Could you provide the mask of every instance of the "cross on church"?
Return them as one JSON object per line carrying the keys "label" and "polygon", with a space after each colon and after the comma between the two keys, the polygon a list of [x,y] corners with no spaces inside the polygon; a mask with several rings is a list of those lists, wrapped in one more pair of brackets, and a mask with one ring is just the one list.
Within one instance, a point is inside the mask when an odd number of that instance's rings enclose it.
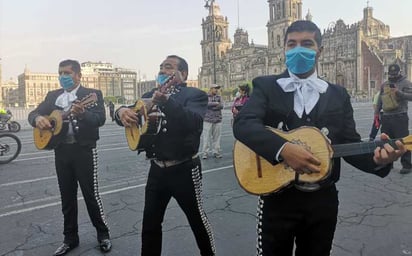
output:
{"label": "cross on church", "polygon": [[369,7],[369,5],[370,1],[368,0],[367,3],[367,7]]}

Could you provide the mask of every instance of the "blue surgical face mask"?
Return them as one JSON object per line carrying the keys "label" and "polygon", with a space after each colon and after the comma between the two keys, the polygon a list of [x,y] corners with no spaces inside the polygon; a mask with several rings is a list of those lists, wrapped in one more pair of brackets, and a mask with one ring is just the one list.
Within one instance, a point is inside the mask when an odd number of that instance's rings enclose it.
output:
{"label": "blue surgical face mask", "polygon": [[285,63],[288,69],[294,74],[303,74],[309,71],[314,67],[316,59],[316,52],[315,50],[299,46],[294,48],[287,51],[286,52],[286,61]]}
{"label": "blue surgical face mask", "polygon": [[72,76],[68,75],[61,75],[59,76],[59,80],[61,87],[65,90],[67,90],[73,87],[74,83]]}
{"label": "blue surgical face mask", "polygon": [[169,76],[170,75],[163,74],[159,74],[157,78],[156,79],[156,80],[159,85],[164,85],[167,80],[168,80]]}

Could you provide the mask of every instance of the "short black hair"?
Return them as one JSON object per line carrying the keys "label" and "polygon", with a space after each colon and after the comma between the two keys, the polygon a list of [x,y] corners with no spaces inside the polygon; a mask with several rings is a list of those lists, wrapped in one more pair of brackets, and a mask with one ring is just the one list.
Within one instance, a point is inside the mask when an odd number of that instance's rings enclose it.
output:
{"label": "short black hair", "polygon": [[294,22],[287,28],[284,39],[284,43],[286,46],[286,42],[288,34],[294,32],[314,32],[315,34],[315,38],[314,38],[319,47],[321,47],[322,41],[321,31],[320,30],[316,24],[311,21],[307,20],[298,20]]}
{"label": "short black hair", "polygon": [[181,71],[186,71],[188,74],[188,65],[187,61],[183,58],[179,56],[175,55],[170,55],[166,57],[169,58],[175,58],[179,60],[178,66],[178,70]]}
{"label": "short black hair", "polygon": [[68,60],[64,60],[59,63],[59,68],[62,67],[71,66],[73,71],[78,74],[82,71],[81,70],[80,63],[79,62],[75,60],[67,59]]}

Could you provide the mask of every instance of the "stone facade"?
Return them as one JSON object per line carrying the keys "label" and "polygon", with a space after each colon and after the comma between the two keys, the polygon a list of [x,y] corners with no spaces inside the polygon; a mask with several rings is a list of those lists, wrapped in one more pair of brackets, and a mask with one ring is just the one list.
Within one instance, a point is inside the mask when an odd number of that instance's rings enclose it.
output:
{"label": "stone facade", "polygon": [[[348,25],[342,20],[331,22],[328,28],[323,31],[322,35],[324,48],[318,63],[318,75],[331,82],[344,86],[353,95],[359,94],[372,96],[375,91],[386,78],[387,67],[392,63],[399,63],[403,72],[410,80],[412,76],[412,36],[390,38],[390,28],[381,21],[373,17],[373,7],[367,6],[363,11],[363,19],[355,24]],[[256,76],[280,73],[285,69],[284,60],[284,38],[286,29],[292,22],[302,19],[302,0],[268,0],[269,8],[269,20],[267,24],[268,38],[268,45],[257,45],[249,41],[247,32],[240,28],[235,31],[233,45],[227,35],[228,19],[222,16],[218,4],[213,1],[209,9],[209,15],[202,20],[203,38],[201,43],[202,53],[202,65],[199,75],[199,88],[207,87],[212,83],[216,83],[224,87],[233,88],[246,81],[250,81]],[[223,32],[221,37],[214,38],[209,36],[213,28]],[[311,20],[312,16],[308,13],[306,19]],[[213,44],[215,51],[215,60],[213,56]],[[216,75],[214,82],[214,66]]]}
{"label": "stone facade", "polygon": [[387,67],[394,62],[399,64],[404,75],[411,79],[412,73],[412,36],[399,37],[393,38],[390,37],[390,28],[381,21],[373,17],[373,8],[368,6],[363,11],[363,19],[355,24],[346,25],[343,20],[339,20],[331,24],[329,28],[325,29],[323,33],[323,40],[324,50],[320,58],[318,70],[319,74],[329,81],[339,84],[347,88],[350,93],[367,95],[371,97],[387,77]]}
{"label": "stone facade", "polygon": [[[220,8],[216,2],[212,1],[209,10],[209,14],[206,18],[202,20],[203,38],[201,42],[202,52],[202,65],[199,75],[199,87],[207,89],[212,82],[220,85],[224,88],[234,88],[246,81],[251,81],[254,77],[269,74],[278,73],[284,70],[283,49],[283,40],[286,29],[294,20],[301,19],[302,13],[302,4],[301,0],[269,0],[269,20],[267,24],[268,34],[268,45],[259,45],[249,41],[248,32],[239,27],[234,34],[234,42],[232,43],[228,36],[228,23],[227,18],[221,15]],[[212,38],[209,34],[213,35],[213,28],[215,28],[215,34],[219,34],[223,36]],[[215,51],[215,57],[213,60],[213,44]],[[216,74],[214,80],[214,71]],[[216,31],[223,31],[222,33]]]}

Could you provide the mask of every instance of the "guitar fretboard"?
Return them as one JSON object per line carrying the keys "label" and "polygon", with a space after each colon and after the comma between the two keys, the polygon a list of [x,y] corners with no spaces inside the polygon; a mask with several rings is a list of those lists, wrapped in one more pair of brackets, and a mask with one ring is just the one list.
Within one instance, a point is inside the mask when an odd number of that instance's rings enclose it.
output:
{"label": "guitar fretboard", "polygon": [[[369,153],[373,153],[377,146],[382,147],[385,143],[389,143],[393,148],[397,149],[395,142],[395,141],[399,139],[390,139],[392,140],[384,141],[378,141],[368,142],[356,143],[340,144],[332,145],[334,152],[333,156],[334,158],[347,156],[364,154]],[[402,141],[401,139],[398,140]]]}

